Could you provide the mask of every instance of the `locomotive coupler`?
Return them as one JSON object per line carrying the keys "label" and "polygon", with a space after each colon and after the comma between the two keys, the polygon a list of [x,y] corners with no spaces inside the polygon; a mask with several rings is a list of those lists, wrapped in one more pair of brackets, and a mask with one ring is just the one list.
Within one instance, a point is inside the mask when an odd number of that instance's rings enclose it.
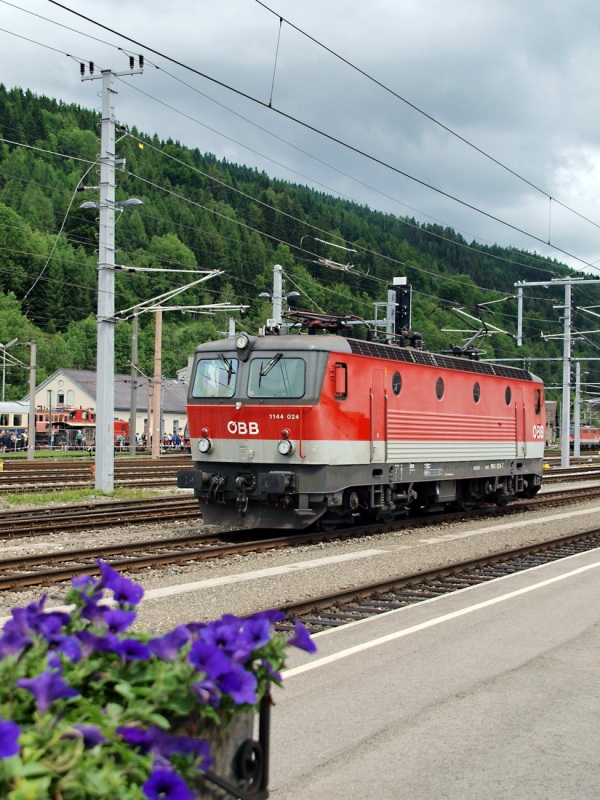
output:
{"label": "locomotive coupler", "polygon": [[249,499],[246,494],[246,490],[247,482],[245,476],[239,474],[234,481],[239,491],[236,499],[236,503],[238,508],[238,513],[240,517],[244,517],[247,511]]}

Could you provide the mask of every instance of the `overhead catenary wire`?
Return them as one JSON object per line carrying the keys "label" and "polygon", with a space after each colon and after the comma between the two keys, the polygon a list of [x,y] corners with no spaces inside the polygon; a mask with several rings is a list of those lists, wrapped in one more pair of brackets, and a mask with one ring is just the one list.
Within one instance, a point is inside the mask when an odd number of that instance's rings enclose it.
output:
{"label": "overhead catenary wire", "polygon": [[[426,227],[420,226],[416,224],[411,223],[409,220],[405,219],[404,221],[403,219],[403,224],[410,225],[408,226],[413,227],[422,231],[427,235],[436,236],[447,241],[451,241],[457,246],[472,248],[473,246],[474,245],[469,245],[465,243],[464,244],[462,243],[451,240],[444,236],[433,232],[428,230]],[[367,184],[342,172],[341,174],[347,175],[347,176],[368,188],[372,189],[373,191],[377,191],[381,194],[393,200],[403,205],[405,205],[400,201],[384,193],[380,192]],[[163,105],[165,105],[173,110],[177,111],[177,113],[184,113],[167,105],[167,104],[163,103]],[[497,259],[497,256],[492,256],[491,254],[483,253],[487,256],[492,257],[496,257]],[[130,87],[137,91],[141,91],[136,87]],[[531,265],[528,265],[529,268],[534,269],[536,268]],[[193,118],[186,114],[183,115],[186,116],[191,119],[193,119]],[[196,120],[193,121],[196,121],[198,125],[199,124],[203,124]],[[0,2],[4,2],[7,0],[0,0]],[[513,261],[509,263],[518,263]],[[118,48],[116,49],[122,50],[122,48]],[[144,94],[148,94],[146,93],[142,91],[142,93]],[[219,132],[217,132],[221,135],[224,135]],[[268,158],[268,156],[261,156],[264,157]],[[314,182],[314,180],[310,179],[312,182]],[[330,189],[330,191],[336,191],[331,189]],[[480,250],[479,250],[479,252],[485,252]],[[577,258],[576,256],[572,256],[572,257]],[[83,34],[81,35],[86,35],[87,37],[87,34]],[[261,130],[266,130],[262,128],[261,128]],[[159,102],[163,102],[161,101],[156,101]],[[275,137],[278,138],[282,138],[280,137]],[[169,74],[171,73],[167,73],[165,74]],[[210,126],[206,126],[204,127],[208,127]],[[278,163],[280,162],[276,162],[274,163]],[[326,162],[322,162],[320,163],[324,163]],[[330,187],[326,187],[324,188],[328,188]],[[413,209],[411,210],[415,210],[417,209]],[[541,239],[538,241],[542,241]],[[545,270],[543,271],[547,271],[549,270]],[[206,98],[206,95],[202,95],[205,96]],[[565,254],[569,255],[568,253]],[[91,37],[94,38],[96,37]],[[184,84],[187,85],[189,84]],[[146,95],[149,96],[151,95]],[[155,99],[157,98],[152,98]],[[236,112],[231,112],[234,113]],[[213,130],[215,129],[210,129]],[[228,138],[230,137],[225,137]],[[257,151],[252,151],[255,152]],[[306,151],[301,151],[304,152]],[[261,155],[263,154],[258,154]],[[311,154],[306,154],[309,155]],[[313,157],[315,156],[310,156]],[[321,159],[316,159],[319,160]],[[302,176],[305,177],[307,176]],[[418,212],[421,213],[423,212]],[[427,216],[429,215],[424,215]],[[528,235],[530,234],[525,234]],[[544,268],[539,268],[542,269]]]}
{"label": "overhead catenary wire", "polygon": [[[50,3],[134,44],[224,88],[233,93],[263,107],[271,110],[281,116],[349,150],[402,176],[451,200],[539,243],[548,244],[545,240],[482,209],[460,198],[410,174],[361,149],[330,134],[249,94],[157,50],[137,40],[64,5],[56,0],[49,0]],[[550,245],[554,250],[593,269],[598,269],[594,265],[574,254],[555,245]]]}

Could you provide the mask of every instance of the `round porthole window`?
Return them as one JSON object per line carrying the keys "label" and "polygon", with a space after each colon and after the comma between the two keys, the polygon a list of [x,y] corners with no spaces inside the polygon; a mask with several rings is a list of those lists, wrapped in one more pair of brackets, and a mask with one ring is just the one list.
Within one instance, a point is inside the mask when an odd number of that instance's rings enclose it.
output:
{"label": "round porthole window", "polygon": [[444,383],[443,378],[439,377],[436,382],[436,394],[437,398],[441,400],[443,398],[444,394]]}
{"label": "round porthole window", "polygon": [[392,377],[392,389],[395,396],[399,395],[401,391],[402,385],[402,381],[401,376],[399,372],[395,372]]}

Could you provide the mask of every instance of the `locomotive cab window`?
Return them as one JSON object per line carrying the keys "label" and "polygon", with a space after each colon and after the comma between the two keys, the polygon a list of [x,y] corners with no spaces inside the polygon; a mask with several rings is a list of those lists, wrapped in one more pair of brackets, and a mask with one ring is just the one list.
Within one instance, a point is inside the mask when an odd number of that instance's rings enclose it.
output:
{"label": "locomotive cab window", "polygon": [[251,360],[247,393],[249,397],[303,398],[305,391],[305,383],[306,365],[303,358],[285,358],[282,353],[278,353],[271,357],[255,358]]}
{"label": "locomotive cab window", "polygon": [[238,359],[221,356],[219,358],[205,359],[198,361],[192,387],[192,397],[197,398],[223,398],[232,397],[235,393],[238,368]]}
{"label": "locomotive cab window", "polygon": [[535,413],[539,415],[541,411],[542,403],[542,391],[539,389],[537,389],[534,396],[535,400]]}

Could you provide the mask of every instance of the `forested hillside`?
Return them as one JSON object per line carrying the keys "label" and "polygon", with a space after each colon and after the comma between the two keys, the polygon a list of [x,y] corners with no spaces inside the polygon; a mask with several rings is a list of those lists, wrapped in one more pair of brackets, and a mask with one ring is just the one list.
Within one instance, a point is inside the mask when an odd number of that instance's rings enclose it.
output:
{"label": "forested hillside", "polygon": [[[246,317],[236,324],[254,333],[271,314],[269,301],[257,296],[271,290],[274,263],[284,266],[284,291],[298,291],[300,308],[374,318],[373,302],[386,300],[386,288],[394,276],[406,276],[413,287],[413,328],[422,332],[429,350],[438,350],[466,342],[469,333],[445,333],[442,329],[467,329],[467,325],[448,310],[454,305],[476,305],[513,295],[515,281],[542,281],[568,272],[564,266],[531,253],[467,242],[452,230],[385,214],[256,172],[136,130],[119,135],[118,157],[126,160],[117,177],[117,199],[140,197],[144,206],[127,208],[116,225],[117,263],[129,266],[162,268],[164,272],[116,273],[116,309],[122,310],[194,279],[185,269],[220,269],[223,274],[185,292],[178,301],[190,305],[229,301],[251,306]],[[80,209],[81,202],[99,199],[93,187],[98,181],[99,127],[96,113],[0,84],[0,343],[20,339],[10,351],[26,363],[29,357],[23,343],[35,339],[38,347],[38,381],[60,367],[94,369],[96,352],[97,254],[98,222],[94,211]],[[525,355],[537,359],[560,356],[563,342],[543,339],[540,334],[560,332],[559,313],[551,307],[561,304],[562,291],[542,291],[525,306],[524,347],[519,349],[511,336],[498,334],[481,341],[486,357],[508,358]],[[218,337],[227,329],[227,316],[169,312],[164,315],[163,373],[172,378],[200,341]],[[140,318],[139,366],[145,374],[152,372],[154,318],[148,313]],[[516,300],[492,304],[484,319],[515,335],[517,316]],[[116,325],[116,370],[127,371],[131,352],[131,322]],[[19,398],[27,393],[27,371],[12,366],[6,373],[6,398]],[[562,367],[557,361],[535,361],[530,366],[549,383],[558,382]],[[350,266],[346,270],[318,263],[319,258]],[[592,344],[582,341],[579,354],[593,351]],[[599,303],[588,290],[585,304]]]}

